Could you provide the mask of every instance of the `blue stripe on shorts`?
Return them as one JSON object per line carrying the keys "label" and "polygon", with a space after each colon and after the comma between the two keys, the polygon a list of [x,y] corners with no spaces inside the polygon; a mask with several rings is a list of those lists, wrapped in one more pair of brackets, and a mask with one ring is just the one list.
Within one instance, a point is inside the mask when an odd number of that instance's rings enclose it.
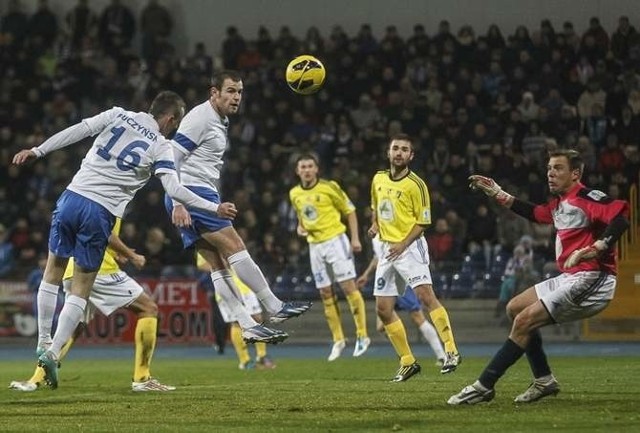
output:
{"label": "blue stripe on shorts", "polygon": [[[201,234],[205,232],[215,232],[227,227],[233,226],[230,219],[219,218],[216,214],[189,207],[187,209],[191,215],[192,225],[188,227],[180,227],[179,230],[183,242],[184,248],[188,248],[194,245],[196,241],[202,237]],[[202,198],[214,203],[220,204],[220,198],[218,193],[210,188],[194,186],[185,186],[191,191]],[[173,210],[173,204],[171,198],[165,194],[165,206],[169,215],[171,215]]]}

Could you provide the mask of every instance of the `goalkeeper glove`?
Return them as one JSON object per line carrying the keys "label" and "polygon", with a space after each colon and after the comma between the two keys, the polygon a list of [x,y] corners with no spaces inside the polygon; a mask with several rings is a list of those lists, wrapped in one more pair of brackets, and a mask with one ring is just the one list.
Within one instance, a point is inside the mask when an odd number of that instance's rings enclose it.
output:
{"label": "goalkeeper glove", "polygon": [[473,175],[469,177],[470,183],[469,187],[473,190],[480,190],[488,196],[493,198],[501,205],[505,206],[509,200],[513,199],[513,196],[503,191],[501,187],[491,178],[483,176],[477,175]]}
{"label": "goalkeeper glove", "polygon": [[607,243],[603,240],[596,240],[592,245],[585,247],[579,249],[571,253],[567,259],[564,264],[564,268],[567,269],[577,266],[581,262],[593,259],[597,257],[599,253],[607,249]]}

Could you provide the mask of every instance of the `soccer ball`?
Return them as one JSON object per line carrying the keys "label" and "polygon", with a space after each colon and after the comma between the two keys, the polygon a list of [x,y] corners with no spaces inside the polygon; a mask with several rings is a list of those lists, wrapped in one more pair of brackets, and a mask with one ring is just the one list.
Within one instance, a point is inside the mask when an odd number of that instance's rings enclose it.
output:
{"label": "soccer ball", "polygon": [[315,93],[321,88],[326,76],[326,71],[322,62],[313,56],[309,55],[300,55],[292,60],[288,65],[286,71],[286,79],[287,83],[292,90],[299,94],[307,95]]}

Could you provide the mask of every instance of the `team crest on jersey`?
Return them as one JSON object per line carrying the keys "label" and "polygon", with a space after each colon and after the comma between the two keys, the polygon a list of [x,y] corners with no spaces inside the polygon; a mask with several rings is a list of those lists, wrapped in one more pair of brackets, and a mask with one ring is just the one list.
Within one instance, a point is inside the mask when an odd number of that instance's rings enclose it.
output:
{"label": "team crest on jersey", "polygon": [[382,199],[378,207],[378,211],[381,219],[387,221],[392,221],[394,218],[393,204],[390,200],[385,198],[386,199]]}
{"label": "team crest on jersey", "polygon": [[302,209],[302,213],[305,217],[305,219],[310,220],[315,220],[318,218],[318,214],[317,209],[313,206],[309,204],[305,204]]}
{"label": "team crest on jersey", "polygon": [[601,201],[608,196],[604,192],[597,190],[590,190],[587,194],[587,196],[595,201]]}

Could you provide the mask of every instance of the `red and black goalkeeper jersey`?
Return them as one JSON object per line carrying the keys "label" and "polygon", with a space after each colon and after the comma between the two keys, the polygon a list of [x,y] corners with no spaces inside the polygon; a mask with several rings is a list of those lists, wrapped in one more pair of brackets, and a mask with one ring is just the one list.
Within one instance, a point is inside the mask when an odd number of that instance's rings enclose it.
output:
{"label": "red and black goalkeeper jersey", "polygon": [[611,248],[596,259],[582,262],[569,270],[564,268],[565,261],[573,251],[591,245],[601,237],[606,228],[615,217],[621,214],[628,218],[629,208],[627,202],[620,200],[614,200],[601,191],[587,188],[583,184],[579,183],[564,195],[555,198],[546,204],[534,206],[534,218],[536,222],[547,224],[553,223],[556,229],[556,261],[559,268],[562,272],[573,273],[584,271],[601,271],[617,275],[616,248]]}

